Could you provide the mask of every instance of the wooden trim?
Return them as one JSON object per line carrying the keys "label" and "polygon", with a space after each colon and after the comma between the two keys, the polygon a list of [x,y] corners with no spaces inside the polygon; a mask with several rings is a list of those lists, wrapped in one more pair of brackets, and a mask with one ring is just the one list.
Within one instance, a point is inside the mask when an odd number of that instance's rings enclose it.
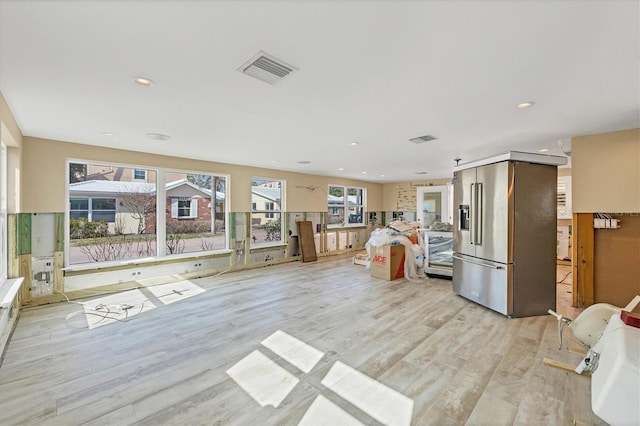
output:
{"label": "wooden trim", "polygon": [[53,275],[54,291],[60,292],[64,292],[64,274],[63,270],[64,264],[64,251],[54,251],[53,268]]}
{"label": "wooden trim", "polygon": [[573,249],[573,304],[580,308],[585,308],[593,304],[595,299],[594,294],[594,240],[593,217],[593,213],[573,213],[573,236],[574,240]]}
{"label": "wooden trim", "polygon": [[65,228],[64,213],[54,213],[55,229],[55,245],[54,252],[64,252],[65,244]]}
{"label": "wooden trim", "polygon": [[31,291],[32,283],[32,257],[30,253],[28,254],[23,254],[19,256],[19,275],[24,278],[23,284],[20,289],[20,298],[24,303],[32,299]]}
{"label": "wooden trim", "polygon": [[558,361],[547,358],[543,358],[543,364],[554,368],[560,369],[567,372],[571,372],[575,374],[588,377],[592,374],[588,372],[578,373],[575,371],[575,367],[572,366]]}

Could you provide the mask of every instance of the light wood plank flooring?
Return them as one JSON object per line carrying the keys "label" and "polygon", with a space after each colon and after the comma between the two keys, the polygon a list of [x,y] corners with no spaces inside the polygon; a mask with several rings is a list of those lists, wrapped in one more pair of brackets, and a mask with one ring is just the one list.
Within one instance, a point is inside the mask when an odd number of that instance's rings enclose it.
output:
{"label": "light wood plank flooring", "polygon": [[[132,296],[129,321],[115,321],[92,329],[84,328],[93,317],[75,313],[83,306],[67,303],[24,309],[0,369],[0,424],[103,425],[192,425],[359,424],[403,423],[407,418],[415,425],[476,424],[571,425],[575,421],[595,425],[604,424],[590,410],[590,379],[542,365],[543,356],[576,365],[581,357],[566,350],[570,332],[566,330],[565,349],[558,351],[557,321],[550,316],[508,319],[453,294],[449,280],[432,279],[387,281],[371,278],[364,266],[352,265],[351,256],[334,256],[311,263],[295,263],[190,280],[205,292],[166,305],[157,290],[143,289],[144,309],[138,309]],[[321,357],[305,367],[300,364],[318,352]],[[170,295],[186,294],[193,289],[183,286]],[[559,285],[559,293],[571,288]],[[85,298],[82,303],[99,303]]]}

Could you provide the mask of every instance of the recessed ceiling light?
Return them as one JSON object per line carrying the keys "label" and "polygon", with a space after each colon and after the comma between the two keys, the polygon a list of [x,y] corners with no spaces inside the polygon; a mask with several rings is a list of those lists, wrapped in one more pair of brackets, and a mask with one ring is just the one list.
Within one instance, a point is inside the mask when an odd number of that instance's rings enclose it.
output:
{"label": "recessed ceiling light", "polygon": [[345,168],[341,167],[337,169],[340,171],[343,171],[344,169]]}
{"label": "recessed ceiling light", "polygon": [[115,134],[111,132],[101,132],[100,134],[104,136],[115,136]]}
{"label": "recessed ceiling light", "polygon": [[146,133],[146,136],[151,139],[164,141],[169,140],[172,138],[168,135],[156,133]]}
{"label": "recessed ceiling light", "polygon": [[360,172],[363,174],[367,174],[367,172],[365,171]]}
{"label": "recessed ceiling light", "polygon": [[145,77],[141,77],[137,76],[138,77],[133,77],[132,80],[135,84],[145,87],[150,87],[155,85],[154,81]]}
{"label": "recessed ceiling light", "polygon": [[301,164],[310,164],[311,162],[312,161],[302,160],[304,161],[299,161],[296,163]]}
{"label": "recessed ceiling light", "polygon": [[358,146],[359,144],[359,142],[354,142],[356,141],[352,142],[349,144],[352,146]]}
{"label": "recessed ceiling light", "polygon": [[530,101],[526,102],[524,102],[516,105],[516,108],[519,109],[526,109],[534,105],[534,102]]}
{"label": "recessed ceiling light", "polygon": [[380,177],[385,177],[386,175],[385,174],[381,174]]}
{"label": "recessed ceiling light", "polygon": [[273,160],[270,162],[274,163],[277,163],[277,160]]}
{"label": "recessed ceiling light", "polygon": [[544,149],[539,149],[539,152],[547,152],[550,150],[546,148],[542,148]]}

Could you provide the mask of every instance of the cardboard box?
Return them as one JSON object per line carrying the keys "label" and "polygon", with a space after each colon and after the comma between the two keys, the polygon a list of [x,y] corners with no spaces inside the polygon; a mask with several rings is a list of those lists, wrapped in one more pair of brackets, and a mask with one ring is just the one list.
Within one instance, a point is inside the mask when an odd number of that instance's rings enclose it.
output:
{"label": "cardboard box", "polygon": [[393,280],[404,277],[404,264],[405,262],[404,245],[386,245],[381,247],[373,248],[371,255],[370,270],[370,275],[373,277],[389,280]]}

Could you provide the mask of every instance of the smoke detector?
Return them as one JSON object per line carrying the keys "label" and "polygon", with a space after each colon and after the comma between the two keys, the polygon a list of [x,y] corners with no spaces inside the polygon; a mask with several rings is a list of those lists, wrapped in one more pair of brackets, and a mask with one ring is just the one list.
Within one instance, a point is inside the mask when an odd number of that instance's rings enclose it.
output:
{"label": "smoke detector", "polygon": [[423,135],[425,136],[416,137],[408,140],[416,144],[419,144],[437,139],[437,138],[431,135]]}
{"label": "smoke detector", "polygon": [[274,85],[298,69],[262,51],[260,51],[241,66],[238,71],[263,81],[269,84]]}

